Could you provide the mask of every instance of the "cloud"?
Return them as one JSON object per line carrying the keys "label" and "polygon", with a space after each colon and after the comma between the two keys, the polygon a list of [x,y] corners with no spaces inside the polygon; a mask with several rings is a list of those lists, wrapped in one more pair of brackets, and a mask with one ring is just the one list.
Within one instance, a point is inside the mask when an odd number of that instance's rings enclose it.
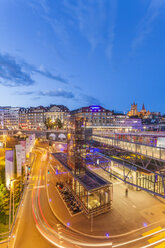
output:
{"label": "cloud", "polygon": [[100,100],[92,96],[85,94],[82,93],[78,95],[77,96],[70,91],[68,91],[61,89],[55,89],[51,91],[28,91],[16,92],[17,95],[21,95],[30,96],[28,95],[34,96],[30,99],[37,99],[37,100],[41,97],[45,97],[45,96],[53,98],[54,97],[60,97],[66,99],[70,99],[72,100],[80,103],[80,102],[84,105],[103,105],[100,101]]}
{"label": "cloud", "polygon": [[57,89],[50,91],[30,91],[16,92],[17,95],[35,95],[35,97],[40,97],[44,96],[53,97],[61,97],[67,99],[74,99],[75,96],[74,95],[72,92],[60,89],[55,90]]}
{"label": "cloud", "polygon": [[0,84],[11,87],[22,86],[27,86],[32,85],[35,83],[30,74],[25,71],[21,64],[18,63],[15,58],[7,54],[0,54]]}
{"label": "cloud", "polygon": [[31,95],[35,93],[32,91],[28,91],[18,92],[18,91],[14,93],[17,95]]}
{"label": "cloud", "polygon": [[[103,45],[105,53],[110,60],[112,57],[112,52],[114,44],[115,34],[116,21],[117,9],[117,0],[111,0],[107,1],[99,0],[92,0],[88,1],[80,0],[76,1],[64,0],[59,1],[58,3],[44,0],[41,1],[33,0],[33,4],[38,11],[39,15],[49,24],[57,38],[57,41],[59,41],[65,45],[65,48],[69,47],[69,43],[72,38],[70,35],[74,29],[79,30],[81,37],[83,36],[88,42],[92,51],[94,51],[99,45]],[[60,11],[60,15],[56,11],[57,7]],[[62,18],[59,16],[65,16],[67,18]],[[54,10],[52,13],[52,8]]]}
{"label": "cloud", "polygon": [[52,73],[43,67],[38,68],[35,66],[31,64],[26,63],[25,61],[21,61],[14,57],[8,54],[1,54],[0,52],[0,84],[4,86],[11,87],[26,86],[30,86],[34,84],[35,84],[35,80],[31,77],[35,74],[40,74],[40,75],[53,80],[57,81],[61,83],[68,84],[68,80],[60,75],[56,75]]}
{"label": "cloud", "polygon": [[115,35],[116,20],[117,12],[117,0],[112,0],[108,3],[110,4],[109,9],[109,19],[110,17],[108,28],[109,30],[108,31],[107,48],[106,47],[107,56],[109,59],[110,61],[112,58],[112,53],[114,45]]}
{"label": "cloud", "polygon": [[40,99],[39,95],[38,97],[32,97],[31,100],[36,101]]}
{"label": "cloud", "polygon": [[67,79],[62,77],[63,76],[57,75],[52,74],[50,71],[43,69],[45,70],[42,70],[34,68],[34,72],[35,72],[50,79],[58,81],[65,84],[68,84],[68,80]]}
{"label": "cloud", "polygon": [[39,96],[43,96],[56,97],[61,97],[65,98],[70,99],[74,98],[74,94],[71,92],[60,89],[56,90],[50,91],[44,91],[46,92],[42,91],[39,91],[38,94]]}
{"label": "cloud", "polygon": [[82,90],[82,88],[80,86],[74,85],[74,88],[78,90]]}
{"label": "cloud", "polygon": [[91,47],[92,52],[93,51],[100,45],[104,45],[105,52],[108,58],[111,59],[112,57],[112,52],[114,44],[115,34],[116,21],[117,11],[117,0],[108,0],[110,1],[96,0],[87,1],[81,0],[77,1],[73,4],[68,0],[64,0],[65,11],[73,18],[74,18],[74,23],[79,26],[79,29],[81,33],[88,41]]}
{"label": "cloud", "polygon": [[160,14],[161,9],[164,5],[165,7],[165,0],[151,0],[147,10],[146,14],[140,22],[138,26],[138,29],[137,34],[132,43],[132,48],[135,49],[142,43],[148,34],[152,32],[153,28],[153,25],[156,20]]}
{"label": "cloud", "polygon": [[83,104],[90,105],[103,105],[98,98],[95,98],[95,97],[84,94],[81,94],[80,96],[81,100],[82,98]]}

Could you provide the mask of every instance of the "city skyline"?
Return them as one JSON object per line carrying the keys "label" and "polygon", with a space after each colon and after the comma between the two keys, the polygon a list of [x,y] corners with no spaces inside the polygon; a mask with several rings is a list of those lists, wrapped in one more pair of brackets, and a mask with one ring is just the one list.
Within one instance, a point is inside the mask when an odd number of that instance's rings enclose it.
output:
{"label": "city skyline", "polygon": [[53,248],[103,248],[165,248],[165,107],[164,100],[165,84],[165,0],[0,0],[0,7],[0,248]]}
{"label": "city skyline", "polygon": [[87,106],[93,104],[98,104],[110,109],[127,112],[130,108],[130,104],[134,101],[141,107],[144,102],[148,110],[164,112],[164,107],[162,103],[164,88],[164,56],[165,50],[164,45],[164,28],[165,20],[164,15],[165,5],[165,1],[152,0],[150,1],[123,1],[94,1],[88,2],[78,1],[56,1],[54,2],[46,0],[38,1],[34,0],[26,2],[18,0],[9,2],[8,0],[0,2],[0,30],[1,34],[0,47],[0,105],[23,106],[27,107],[32,106],[55,104],[64,104],[70,109],[75,109],[81,106]]}
{"label": "city skyline", "polygon": [[[83,106],[79,106],[79,107],[74,109],[70,109],[67,105],[66,103],[65,105],[63,104],[59,104],[51,103],[48,105],[40,105],[42,104],[36,105],[31,105],[26,107],[26,106],[21,105],[21,106],[6,105],[2,105],[1,104],[0,109],[11,108],[16,108],[23,109],[21,108],[25,109],[36,108],[42,107],[46,109],[51,107],[56,106],[61,108],[63,106],[65,109],[65,107],[69,110],[67,111],[71,111],[71,112],[82,108],[86,108],[94,106],[99,107],[104,107],[101,105],[97,104],[93,104],[86,106],[88,105]],[[119,114],[121,113],[125,115],[128,115],[129,117],[129,113],[133,105],[135,105],[137,106],[137,110],[141,111],[142,109],[143,111],[143,108],[146,110],[144,102],[141,107],[138,103],[132,102],[128,109],[129,110],[118,110],[111,108],[113,109],[104,108],[111,111],[115,113],[119,113]],[[150,111],[148,110],[150,114],[153,113],[160,113],[160,115],[164,115],[164,112],[156,111]]]}

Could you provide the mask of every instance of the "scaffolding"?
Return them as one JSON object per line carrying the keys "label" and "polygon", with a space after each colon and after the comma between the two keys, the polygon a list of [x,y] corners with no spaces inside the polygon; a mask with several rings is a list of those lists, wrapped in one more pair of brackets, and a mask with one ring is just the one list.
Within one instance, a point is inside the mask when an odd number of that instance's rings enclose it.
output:
{"label": "scaffolding", "polygon": [[76,175],[82,173],[85,169],[85,164],[86,150],[85,131],[85,123],[83,119],[84,118],[78,118],[78,119],[74,117],[70,117],[68,125],[67,133],[68,131],[67,138],[67,162],[70,167],[71,167],[75,174]]}

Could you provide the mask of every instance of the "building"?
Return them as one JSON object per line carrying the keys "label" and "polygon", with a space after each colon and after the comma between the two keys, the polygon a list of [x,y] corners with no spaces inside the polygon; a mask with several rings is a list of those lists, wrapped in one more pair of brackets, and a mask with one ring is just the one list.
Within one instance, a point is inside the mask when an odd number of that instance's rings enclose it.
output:
{"label": "building", "polygon": [[44,115],[46,110],[43,106],[38,106],[40,107],[31,107],[27,109],[27,114],[26,112],[27,120],[27,129],[40,130],[44,129],[45,127],[45,122],[44,124],[45,119]]}
{"label": "building", "polygon": [[22,106],[19,110],[19,128],[22,129],[28,129],[28,122],[27,119],[28,121],[27,116],[28,109],[26,108],[22,108]]}
{"label": "building", "polygon": [[4,127],[4,111],[1,107],[0,109],[0,129],[3,129]]}
{"label": "building", "polygon": [[131,117],[134,116],[136,116],[142,118],[148,118],[151,114],[151,112],[146,110],[144,104],[143,105],[141,111],[138,111],[137,108],[137,104],[135,104],[135,101],[132,105],[131,103],[131,110],[126,114]]}
{"label": "building", "polygon": [[137,104],[135,104],[135,101],[132,105],[131,103],[131,109],[128,113],[127,115],[130,116],[138,116]]}
{"label": "building", "polygon": [[44,115],[44,119],[50,118],[52,122],[54,122],[58,119],[60,120],[62,124],[64,129],[68,128],[67,127],[67,124],[69,112],[69,109],[66,107],[62,105],[50,105],[50,107],[47,107],[45,112]]}
{"label": "building", "polygon": [[87,126],[95,126],[110,125],[111,123],[111,122],[113,111],[108,110],[98,105],[99,106],[95,106],[91,105],[92,106],[84,107],[71,111],[71,115],[77,118],[83,118],[86,123]]}
{"label": "building", "polygon": [[14,129],[18,129],[19,127],[19,107],[12,107],[8,106],[10,107],[1,107],[1,118],[3,115],[3,128],[6,129],[10,129],[10,130]]}

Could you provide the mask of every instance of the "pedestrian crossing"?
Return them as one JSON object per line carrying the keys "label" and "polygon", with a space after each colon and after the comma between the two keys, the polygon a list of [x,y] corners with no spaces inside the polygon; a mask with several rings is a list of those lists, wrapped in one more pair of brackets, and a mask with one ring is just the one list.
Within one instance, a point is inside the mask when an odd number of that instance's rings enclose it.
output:
{"label": "pedestrian crossing", "polygon": [[45,176],[32,176],[32,180],[34,181],[37,180],[41,180],[41,179],[45,180]]}
{"label": "pedestrian crossing", "polygon": [[147,240],[148,244],[148,245],[143,246],[143,248],[149,248],[147,247],[158,248],[165,248],[165,229],[160,226],[159,226],[155,228],[142,234],[142,236],[148,238]]}

